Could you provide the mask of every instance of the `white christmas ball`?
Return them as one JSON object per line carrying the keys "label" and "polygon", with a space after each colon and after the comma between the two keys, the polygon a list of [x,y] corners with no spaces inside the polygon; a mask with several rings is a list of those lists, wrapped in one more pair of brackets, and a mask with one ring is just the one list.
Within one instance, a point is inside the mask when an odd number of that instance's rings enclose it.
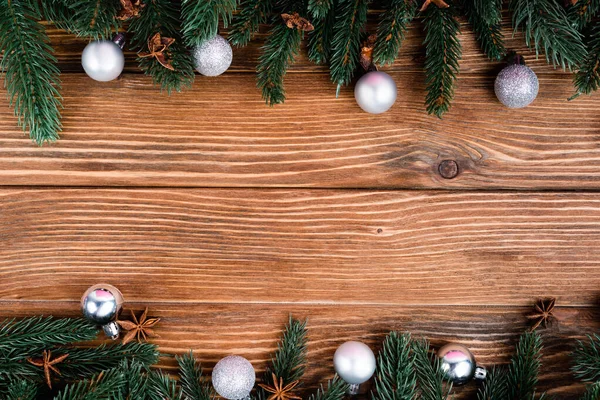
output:
{"label": "white christmas ball", "polygon": [[373,352],[365,343],[354,341],[350,341],[341,345],[336,351],[333,359],[335,371],[347,383],[353,385],[361,384],[369,380],[375,372],[376,366],[376,360]]}
{"label": "white christmas ball", "polygon": [[217,76],[225,72],[231,64],[233,57],[233,52],[231,46],[228,41],[218,34],[215,37],[202,43],[194,48],[193,53],[195,61],[195,67],[198,72],[205,76]]}
{"label": "white christmas ball", "polygon": [[105,82],[116,79],[122,72],[125,64],[125,60],[122,49],[114,42],[106,40],[100,40],[89,43],[85,48],[82,54],[82,65],[87,75],[97,81]]}
{"label": "white christmas ball", "polygon": [[397,95],[397,87],[395,82],[386,72],[374,71],[366,74],[361,77],[356,84],[354,92],[356,101],[361,108],[368,113],[379,114],[388,110],[395,102]]}
{"label": "white christmas ball", "polygon": [[539,87],[539,82],[535,72],[525,65],[518,64],[514,64],[506,67],[499,73],[495,81],[495,93],[499,101],[506,106],[510,108],[524,108],[533,102],[538,95]]}
{"label": "white christmas ball", "polygon": [[243,357],[234,355],[228,356],[220,360],[215,366],[212,373],[212,383],[214,388],[219,395],[229,400],[233,400],[244,399],[249,395],[255,384],[255,371],[251,363]]}

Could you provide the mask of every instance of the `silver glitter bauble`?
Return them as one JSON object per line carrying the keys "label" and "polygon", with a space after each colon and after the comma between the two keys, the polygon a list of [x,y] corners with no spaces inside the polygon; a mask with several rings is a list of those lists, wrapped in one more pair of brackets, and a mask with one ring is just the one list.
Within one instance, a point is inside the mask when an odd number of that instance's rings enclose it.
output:
{"label": "silver glitter bauble", "polygon": [[195,67],[198,72],[205,76],[217,76],[225,72],[231,64],[233,57],[233,52],[231,46],[228,41],[221,36],[217,35],[215,37],[202,43],[194,48],[193,53],[195,61]]}
{"label": "silver glitter bauble", "polygon": [[445,345],[438,350],[437,354],[440,359],[441,367],[445,374],[447,379],[455,385],[462,385],[474,378],[483,381],[486,377],[486,369],[477,366],[473,355],[468,348],[460,344],[451,343]]}
{"label": "silver glitter bauble", "polygon": [[235,400],[247,398],[254,386],[255,382],[255,371],[251,363],[242,356],[228,356],[220,360],[215,366],[212,373],[212,383],[214,388],[219,395],[229,400]]}
{"label": "silver glitter bauble", "polygon": [[82,54],[82,65],[87,75],[94,80],[104,82],[116,79],[122,72],[125,64],[125,60],[122,49],[119,44],[108,40],[100,40],[89,43],[85,48]]}
{"label": "silver glitter bauble", "polygon": [[360,78],[356,84],[354,92],[356,101],[361,108],[368,113],[379,114],[388,110],[395,102],[397,95],[397,87],[395,82],[387,73],[377,71],[367,73]]}
{"label": "silver glitter bauble", "polygon": [[336,351],[333,358],[334,369],[339,376],[347,383],[351,385],[350,390],[350,394],[355,394],[358,390],[358,385],[362,384],[370,379],[374,373],[376,368],[376,360],[373,352],[365,343],[354,341],[350,341],[341,345]]}
{"label": "silver glitter bauble", "polygon": [[506,67],[499,73],[495,81],[495,92],[498,99],[501,103],[510,108],[522,108],[527,106],[533,102],[537,96],[539,89],[539,82],[537,77],[533,70],[524,65],[518,64],[514,64]]}
{"label": "silver glitter bauble", "polygon": [[106,284],[97,284],[87,289],[81,299],[81,306],[84,317],[93,322],[102,326],[107,336],[113,339],[118,338],[120,330],[118,325],[115,321],[121,312],[124,300],[120,291],[114,286]]}

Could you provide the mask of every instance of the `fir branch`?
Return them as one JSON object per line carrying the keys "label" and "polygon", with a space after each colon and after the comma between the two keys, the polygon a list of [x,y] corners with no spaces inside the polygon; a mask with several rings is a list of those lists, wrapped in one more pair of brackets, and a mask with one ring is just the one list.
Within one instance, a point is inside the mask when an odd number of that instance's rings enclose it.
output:
{"label": "fir branch", "polygon": [[600,87],[600,23],[598,23],[593,26],[588,42],[588,53],[586,58],[579,69],[574,75],[573,81],[576,90],[576,94],[571,99],[575,98],[582,94],[590,94],[595,91]]}
{"label": "fir branch", "polygon": [[504,58],[506,54],[506,50],[504,44],[504,36],[501,31],[502,13],[502,0],[464,0],[464,6],[465,12],[468,19],[473,28],[482,49],[486,54],[490,60],[500,60]]}
{"label": "fir branch", "polygon": [[570,6],[568,12],[569,20],[580,30],[584,29],[592,20],[593,17],[600,12],[600,0],[578,0],[575,4]]}
{"label": "fir branch", "polygon": [[361,32],[365,26],[367,14],[367,0],[339,0],[336,10],[336,22],[334,26],[334,33],[332,41],[331,72],[331,79],[337,86],[337,94],[342,86],[349,84],[352,78],[358,62],[359,58],[361,43]]}
{"label": "fir branch", "polygon": [[456,77],[459,71],[459,62],[462,50],[458,37],[459,31],[459,25],[455,17],[454,6],[444,9],[429,6],[425,12],[425,23],[426,37],[424,42],[426,49],[426,56],[425,67],[427,91],[426,100],[427,112],[440,118],[449,110],[451,102],[454,96],[454,89]]}
{"label": "fir branch", "polygon": [[73,13],[71,31],[77,35],[87,37],[94,39],[110,39],[114,32],[118,31],[120,24],[117,16],[121,8],[119,0],[79,0],[71,2],[70,6]]}
{"label": "fir branch", "polygon": [[175,42],[168,49],[170,61],[175,70],[166,69],[156,58],[137,58],[140,68],[147,75],[152,76],[154,83],[160,85],[162,90],[166,90],[169,94],[174,91],[179,92],[185,88],[191,87],[195,78],[193,57],[187,49],[179,32],[179,20],[180,10],[177,4],[167,0],[153,0],[146,3],[139,17],[131,21],[127,31],[132,34],[131,39],[131,49],[137,52],[148,51],[148,41],[154,34],[159,33],[164,37],[174,38]]}
{"label": "fir branch", "polygon": [[24,380],[19,380],[15,381],[11,381],[8,386],[8,392],[6,395],[5,400],[35,400],[37,397],[38,388],[36,383],[32,381]]}
{"label": "fir branch", "polygon": [[13,108],[19,124],[24,130],[29,129],[30,136],[38,145],[58,139],[58,133],[61,129],[60,117],[61,99],[59,92],[60,85],[59,74],[52,48],[43,26],[38,22],[41,18],[39,11],[31,6],[32,2],[27,0],[7,0],[1,2],[0,11],[0,51],[3,55],[0,61],[0,71],[4,72],[4,81],[10,104]]}
{"label": "fir branch", "polygon": [[592,384],[587,386],[586,391],[582,397],[581,396],[580,400],[596,400],[600,399],[600,382],[598,383]]}
{"label": "fir branch", "polygon": [[28,356],[38,353],[42,350],[53,346],[69,344],[75,342],[86,341],[96,339],[98,332],[97,327],[83,318],[74,319],[70,318],[66,318],[56,319],[52,317],[32,317],[19,320],[5,320],[0,323],[0,351],[15,350],[17,349],[22,352],[21,355]]}
{"label": "fir branch", "polygon": [[449,397],[452,387],[451,383],[444,385],[445,373],[441,368],[439,358],[434,354],[430,355],[430,344],[425,340],[413,342],[413,350],[417,379],[417,386],[421,400],[445,400]]}
{"label": "fir branch", "polygon": [[516,353],[512,358],[507,377],[509,399],[514,400],[529,400],[533,398],[538,380],[538,376],[541,363],[542,340],[540,334],[534,331],[522,334],[516,347]]}
{"label": "fir branch", "polygon": [[308,400],[343,400],[345,397],[348,389],[348,385],[336,375],[333,380],[328,382],[327,389],[324,389],[322,385],[317,391],[316,394],[312,394]]}
{"label": "fir branch", "polygon": [[70,6],[73,0],[38,0],[41,7],[42,13],[46,19],[62,29],[72,32],[75,30],[73,19],[73,12]]}
{"label": "fir branch", "polygon": [[481,385],[478,391],[478,400],[505,400],[508,398],[507,375],[505,370],[495,367],[488,371],[486,379]]}
{"label": "fir branch", "polygon": [[381,15],[377,31],[377,37],[373,51],[373,62],[380,65],[393,64],[398,55],[408,27],[414,18],[418,9],[416,0],[389,0],[386,9]]}
{"label": "fir branch", "polygon": [[403,334],[396,332],[391,332],[387,336],[383,344],[383,348],[378,355],[375,382],[376,394],[372,395],[374,400],[413,400],[416,396],[416,372],[413,358],[412,357],[412,347],[411,336],[407,333]]}
{"label": "fir branch", "polygon": [[184,400],[211,400],[214,396],[211,385],[204,380],[201,367],[194,357],[192,351],[180,357],[176,357],[179,366],[181,378],[180,380],[181,388]]}
{"label": "fir branch", "polygon": [[294,60],[295,56],[299,53],[302,36],[302,33],[296,29],[290,29],[282,23],[277,23],[271,30],[265,44],[261,49],[261,54],[259,58],[259,63],[257,67],[257,85],[262,91],[262,96],[266,103],[272,106],[276,104],[282,104],[285,100],[285,90],[283,80],[289,66]]}
{"label": "fir branch", "polygon": [[513,25],[515,30],[520,28],[524,30],[526,43],[530,48],[534,48],[538,56],[543,46],[547,61],[555,66],[559,65],[564,69],[572,69],[577,67],[585,60],[586,52],[582,35],[570,21],[564,8],[555,0],[511,0],[510,7],[513,14]]}
{"label": "fir branch", "polygon": [[89,379],[83,380],[69,385],[54,398],[54,400],[105,400],[117,394],[122,389],[125,384],[125,377],[123,373],[120,369],[116,368],[109,371],[101,372]]}
{"label": "fir branch", "polygon": [[595,334],[592,336],[588,336],[588,341],[586,342],[578,341],[576,348],[573,353],[574,363],[572,370],[575,376],[579,379],[589,382],[600,381],[600,335]]}
{"label": "fir branch", "polygon": [[197,46],[217,35],[219,26],[219,20],[222,20],[224,27],[227,28],[237,5],[237,0],[183,0],[182,10],[183,28],[183,34],[186,44],[190,46]]}
{"label": "fir branch", "polygon": [[114,395],[110,400],[125,400],[136,399],[143,400],[147,399],[148,389],[148,384],[147,367],[140,363],[133,361],[123,360],[119,367],[124,376],[124,383],[120,391]]}
{"label": "fir branch", "polygon": [[229,41],[234,45],[240,47],[246,46],[258,31],[260,24],[265,24],[269,15],[273,12],[273,0],[241,0],[239,7],[238,6],[239,13],[233,18],[232,29],[229,33]]}
{"label": "fir branch", "polygon": [[332,11],[334,2],[333,0],[308,0],[308,10],[313,18],[313,23],[317,18],[322,20]]}
{"label": "fir branch", "polygon": [[333,34],[333,27],[335,23],[335,13],[333,7],[324,17],[315,17],[314,14],[312,20],[314,28],[314,30],[308,33],[308,54],[309,60],[317,64],[325,64],[329,61],[331,54],[331,41]]}
{"label": "fir branch", "polygon": [[152,400],[183,400],[182,393],[177,387],[177,382],[166,374],[161,371],[153,371],[149,376],[148,385],[149,383],[149,398]]}

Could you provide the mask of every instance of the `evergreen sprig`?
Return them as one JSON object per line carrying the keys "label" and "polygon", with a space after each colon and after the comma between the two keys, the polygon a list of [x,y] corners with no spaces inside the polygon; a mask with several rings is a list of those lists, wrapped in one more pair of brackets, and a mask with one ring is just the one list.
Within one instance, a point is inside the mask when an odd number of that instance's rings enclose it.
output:
{"label": "evergreen sprig", "polygon": [[324,19],[329,13],[332,9],[334,2],[333,0],[308,0],[308,10],[312,17],[316,19]]}
{"label": "evergreen sprig", "polygon": [[312,400],[341,400],[345,398],[348,389],[348,385],[336,375],[333,380],[329,381],[326,389],[324,389],[322,385],[317,391],[316,394],[312,394],[309,399]]}
{"label": "evergreen sprig", "polygon": [[332,53],[330,63],[331,79],[337,86],[337,94],[342,86],[350,83],[354,74],[359,58],[361,43],[361,33],[366,23],[367,15],[367,8],[368,0],[339,0],[336,9],[336,21],[334,25],[334,29],[332,41]]}
{"label": "evergreen sprig", "polygon": [[454,96],[454,89],[456,77],[459,71],[459,62],[462,52],[462,48],[458,36],[460,28],[455,16],[455,7],[451,6],[444,9],[433,6],[428,7],[425,13],[425,25],[426,35],[425,39],[426,57],[425,66],[427,93],[426,100],[427,112],[440,118],[449,110],[451,102]]}
{"label": "evergreen sprig", "polygon": [[177,381],[161,371],[153,371],[149,376],[148,383],[149,387],[148,394],[150,400],[183,400],[183,396],[181,391],[177,386]]}
{"label": "evergreen sprig", "polygon": [[580,399],[581,400],[598,400],[600,397],[600,383],[596,383],[587,386],[586,391],[584,394]]}
{"label": "evergreen sprig", "polygon": [[135,399],[142,400],[146,400],[148,395],[148,367],[136,361],[123,360],[120,365],[119,368],[124,377],[124,383],[119,391],[112,396],[109,400],[130,400]]}
{"label": "evergreen sprig", "polygon": [[179,32],[180,26],[179,16],[180,12],[179,5],[169,0],[154,0],[146,3],[139,17],[132,20],[129,25],[128,30],[131,35],[131,49],[137,52],[148,52],[148,41],[155,33],[160,33],[162,37],[168,37],[176,40],[168,49],[169,57],[174,70],[166,68],[154,57],[138,58],[140,69],[153,78],[154,82],[169,93],[175,91],[179,92],[185,88],[191,87],[195,78],[193,58],[184,44]]}
{"label": "evergreen sprig", "polygon": [[183,0],[182,11],[183,26],[182,30],[185,41],[188,46],[197,46],[217,35],[219,27],[219,21],[222,21],[225,28],[227,28],[232,18],[233,13],[236,9],[237,4],[237,0]]}
{"label": "evergreen sprig", "polygon": [[182,393],[184,400],[211,400],[214,396],[211,385],[204,379],[201,366],[194,357],[192,351],[180,357],[176,357],[179,367],[181,377],[180,381]]}
{"label": "evergreen sprig", "polygon": [[120,0],[67,0],[69,7],[72,12],[72,16],[69,26],[71,31],[77,35],[94,39],[110,39],[114,32],[118,31],[121,22],[116,18],[121,8]]}
{"label": "evergreen sprig", "polygon": [[600,381],[600,335],[596,334],[588,337],[588,342],[578,341],[576,348],[573,353],[574,364],[572,368],[574,375],[579,379],[589,382]]}
{"label": "evergreen sprig", "polygon": [[59,70],[44,27],[38,22],[42,17],[37,3],[27,0],[4,0],[0,6],[0,52],[2,56],[0,63],[0,69],[4,74],[4,84],[7,90],[8,98],[20,125],[24,130],[28,128],[30,137],[39,145],[57,140],[59,131],[61,130],[60,113],[61,104]]}
{"label": "evergreen sprig", "polygon": [[578,0],[575,4],[570,6],[568,13],[569,18],[575,25],[580,30],[584,28],[591,22],[593,17],[600,11],[600,0]]}
{"label": "evergreen sprig", "polygon": [[408,27],[414,18],[417,12],[418,6],[417,2],[413,0],[389,0],[384,11],[381,15],[377,31],[377,37],[373,51],[373,62],[380,65],[393,64],[398,55]]}
{"label": "evergreen sprig", "polygon": [[576,90],[576,94],[571,99],[575,98],[582,94],[590,94],[600,88],[600,24],[595,24],[592,29],[589,38],[587,46],[588,48],[588,53],[586,58],[579,69],[574,75],[573,81]]}
{"label": "evergreen sprig", "polygon": [[504,369],[494,367],[488,371],[485,381],[482,382],[477,395],[478,400],[504,400],[508,399],[507,375]]}
{"label": "evergreen sprig", "polygon": [[542,340],[540,334],[534,331],[522,334],[516,347],[516,352],[511,361],[509,366],[507,379],[508,385],[508,398],[512,400],[531,400],[535,394],[541,362]]}
{"label": "evergreen sprig", "polygon": [[581,33],[577,29],[575,25],[571,23],[563,6],[555,0],[511,0],[510,7],[513,14],[513,25],[515,30],[520,29],[524,31],[526,44],[531,48],[535,49],[537,56],[544,49],[547,61],[555,66],[559,65],[564,69],[575,69],[582,63],[586,55],[586,50]]}
{"label": "evergreen sprig", "polygon": [[118,368],[101,372],[88,379],[85,379],[73,384],[70,384],[53,399],[55,400],[106,400],[117,394],[123,387],[126,383],[124,373]]}
{"label": "evergreen sprig", "polygon": [[444,384],[445,374],[441,367],[440,360],[436,355],[430,353],[430,343],[425,340],[413,341],[412,351],[413,352],[417,378],[417,388],[419,392],[421,400],[446,400],[450,395],[452,388],[451,383]]}
{"label": "evergreen sprig", "polygon": [[11,381],[8,386],[8,391],[5,400],[35,400],[37,396],[38,391],[37,384],[34,382],[26,380],[17,380],[15,381]]}
{"label": "evergreen sprig", "polygon": [[70,6],[73,0],[39,0],[43,15],[46,19],[60,28],[70,32],[74,32],[75,28],[73,19],[74,15],[72,8]]}
{"label": "evergreen sprig", "polygon": [[490,60],[501,60],[506,54],[506,50],[504,44],[504,36],[501,31],[502,13],[502,0],[465,0],[463,4],[466,15],[474,31],[482,49],[486,54]]}
{"label": "evergreen sprig", "polygon": [[273,9],[273,0],[241,0],[238,9],[238,14],[233,19],[232,28],[227,39],[234,45],[240,47],[246,46],[258,31],[260,24],[265,24]]}
{"label": "evergreen sprig", "polygon": [[373,400],[411,400],[415,398],[416,394],[416,383],[417,379],[416,375],[415,362],[412,356],[413,345],[410,334],[406,333],[391,332],[386,337],[383,343],[383,347],[378,356],[377,361],[377,368],[375,380],[375,386],[376,390],[373,396]]}
{"label": "evergreen sprig", "polygon": [[319,65],[328,63],[331,55],[331,40],[333,36],[333,29],[335,21],[334,5],[324,16],[316,16],[312,13],[312,23],[314,27],[313,31],[309,32],[308,37],[308,54],[309,60]]}

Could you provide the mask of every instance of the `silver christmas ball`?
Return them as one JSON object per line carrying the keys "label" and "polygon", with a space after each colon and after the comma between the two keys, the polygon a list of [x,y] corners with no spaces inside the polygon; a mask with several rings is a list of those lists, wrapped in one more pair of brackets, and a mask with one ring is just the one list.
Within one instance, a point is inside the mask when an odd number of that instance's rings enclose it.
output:
{"label": "silver christmas ball", "polygon": [[119,332],[119,328],[115,321],[121,312],[124,300],[120,291],[114,286],[106,284],[98,284],[87,289],[81,299],[81,306],[84,317],[93,322],[102,326],[107,336],[113,339],[118,338]]}
{"label": "silver christmas ball", "polygon": [[218,394],[226,399],[231,400],[245,399],[250,393],[255,383],[255,371],[251,363],[243,357],[234,355],[228,356],[220,360],[215,366],[212,373],[212,383],[214,388]]}
{"label": "silver christmas ball", "polygon": [[359,385],[369,380],[375,372],[376,366],[376,360],[373,352],[365,343],[354,341],[350,341],[341,345],[336,351],[333,358],[334,368],[338,375],[347,383],[353,385]]}
{"label": "silver christmas ball", "polygon": [[121,47],[115,42],[107,40],[100,40],[89,43],[85,48],[82,54],[82,65],[87,75],[94,80],[104,82],[116,79],[123,71],[125,60]]}
{"label": "silver christmas ball", "polygon": [[524,65],[518,64],[514,64],[506,67],[499,73],[495,81],[495,92],[498,99],[501,103],[510,108],[522,108],[527,106],[533,102],[537,96],[539,89],[539,82],[537,77],[533,70]]}
{"label": "silver christmas ball", "polygon": [[232,62],[233,56],[233,52],[231,46],[228,41],[221,36],[217,35],[215,37],[202,43],[194,48],[193,53],[195,61],[195,67],[198,72],[205,76],[217,76],[223,73],[228,69]]}
{"label": "silver christmas ball", "polygon": [[449,343],[440,348],[437,353],[441,363],[441,367],[445,374],[447,379],[455,385],[462,385],[474,378],[481,380],[485,379],[486,375],[485,369],[477,366],[473,355],[469,349],[461,344]]}
{"label": "silver christmas ball", "polygon": [[387,73],[377,71],[367,73],[360,78],[356,84],[354,92],[356,101],[361,108],[368,113],[377,114],[383,113],[393,106],[397,97],[397,87],[395,82]]}

